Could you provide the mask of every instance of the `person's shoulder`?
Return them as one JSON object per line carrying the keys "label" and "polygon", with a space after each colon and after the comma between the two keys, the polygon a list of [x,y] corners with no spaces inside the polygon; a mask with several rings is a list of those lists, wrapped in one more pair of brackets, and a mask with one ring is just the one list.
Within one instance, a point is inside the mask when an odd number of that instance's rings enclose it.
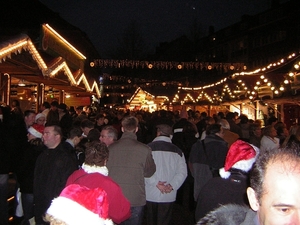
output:
{"label": "person's shoulder", "polygon": [[255,213],[249,207],[240,205],[231,204],[227,204],[227,205],[220,206],[220,207],[210,212],[204,217],[197,222],[197,225],[204,224],[212,224],[210,225],[219,224],[241,224],[245,221],[246,217],[249,212],[253,212],[254,215]]}

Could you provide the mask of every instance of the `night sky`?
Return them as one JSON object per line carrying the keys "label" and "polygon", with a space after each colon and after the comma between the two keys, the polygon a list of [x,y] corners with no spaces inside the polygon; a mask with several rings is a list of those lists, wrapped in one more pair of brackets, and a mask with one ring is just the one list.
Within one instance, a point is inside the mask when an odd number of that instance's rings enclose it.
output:
{"label": "night sky", "polygon": [[189,35],[195,17],[202,28],[202,31],[206,34],[210,25],[214,26],[216,31],[234,23],[239,22],[242,15],[247,14],[252,15],[263,11],[269,8],[271,4],[271,0],[140,0],[61,0],[57,1],[53,0],[39,0],[55,12],[59,12],[60,16],[73,25],[76,26],[86,33],[101,55],[105,57],[105,53],[111,48],[116,46],[117,40],[121,38],[125,28],[134,20],[138,22],[139,27],[147,45],[153,50],[161,42],[169,42],[183,35]]}

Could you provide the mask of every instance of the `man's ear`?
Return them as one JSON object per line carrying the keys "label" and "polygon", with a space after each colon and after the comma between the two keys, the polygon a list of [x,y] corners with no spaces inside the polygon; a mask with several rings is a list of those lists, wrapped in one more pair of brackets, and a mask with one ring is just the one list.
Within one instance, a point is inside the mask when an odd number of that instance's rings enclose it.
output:
{"label": "man's ear", "polygon": [[254,211],[258,211],[259,207],[259,203],[257,199],[255,191],[250,187],[248,187],[247,190],[247,194],[249,202],[249,203],[251,207]]}

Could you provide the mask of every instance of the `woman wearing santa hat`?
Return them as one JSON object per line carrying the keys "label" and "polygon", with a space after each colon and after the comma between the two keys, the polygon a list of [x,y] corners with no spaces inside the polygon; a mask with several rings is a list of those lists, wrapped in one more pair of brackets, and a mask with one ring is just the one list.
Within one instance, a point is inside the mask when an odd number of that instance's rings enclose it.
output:
{"label": "woman wearing santa hat", "polygon": [[24,216],[24,219],[22,225],[30,224],[29,221],[34,215],[34,211],[33,210],[34,206],[33,201],[33,187],[34,171],[36,159],[43,150],[45,146],[44,145],[42,140],[42,136],[44,131],[44,126],[39,124],[34,124],[29,127],[27,136],[28,140],[28,145],[24,147],[27,149],[24,152],[24,157],[21,166],[20,175],[18,179],[20,187],[22,204]]}

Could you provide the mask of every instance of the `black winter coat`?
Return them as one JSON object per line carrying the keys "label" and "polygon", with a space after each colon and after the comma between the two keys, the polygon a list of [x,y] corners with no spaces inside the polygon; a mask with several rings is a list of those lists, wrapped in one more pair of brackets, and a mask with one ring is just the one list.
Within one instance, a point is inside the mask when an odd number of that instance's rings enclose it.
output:
{"label": "black winter coat", "polygon": [[69,154],[68,154],[61,143],[54,149],[47,149],[42,152],[37,159],[36,164],[34,176],[34,191],[35,213],[35,218],[37,223],[43,223],[42,217],[50,205],[53,198],[57,197],[63,189],[69,176],[77,169],[77,165]]}

